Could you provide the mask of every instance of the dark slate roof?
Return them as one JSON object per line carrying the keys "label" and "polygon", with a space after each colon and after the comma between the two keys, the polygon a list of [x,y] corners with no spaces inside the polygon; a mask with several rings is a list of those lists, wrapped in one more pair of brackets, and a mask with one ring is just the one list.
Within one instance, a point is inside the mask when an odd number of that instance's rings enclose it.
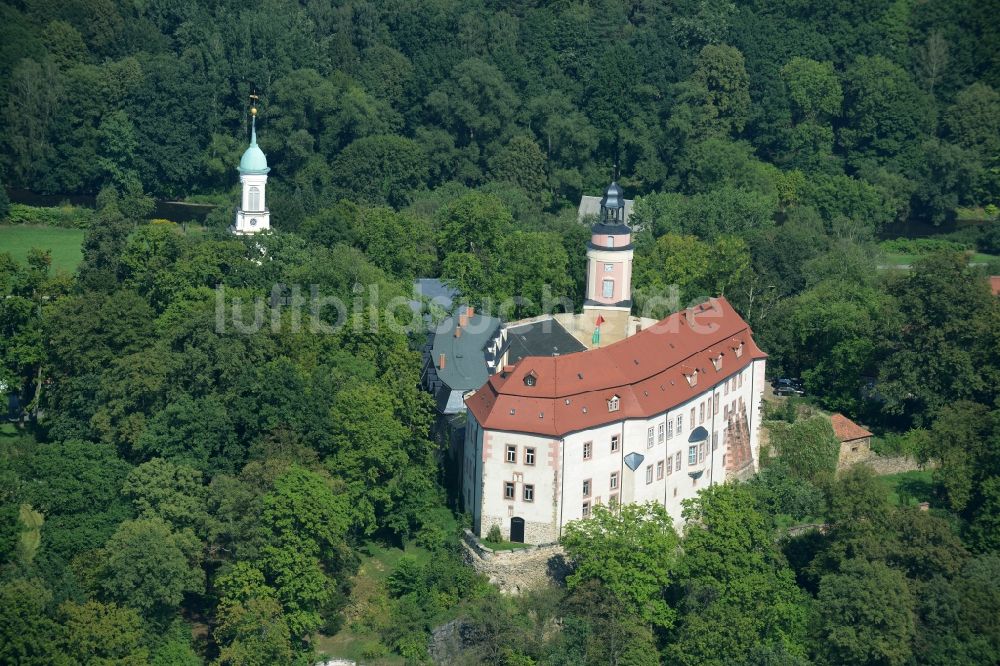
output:
{"label": "dark slate roof", "polygon": [[[457,290],[447,286],[439,278],[418,278],[413,285],[413,291],[418,298],[428,299],[432,301],[446,312],[452,311],[455,299],[457,298],[459,292]],[[419,300],[411,301],[411,306],[415,306],[415,311],[419,311],[421,304]]]}
{"label": "dark slate roof", "polygon": [[509,354],[508,359],[508,364],[515,364],[522,358],[528,356],[552,356],[556,354],[563,355],[576,352],[585,351],[586,347],[575,338],[557,321],[553,319],[547,319],[541,322],[525,324],[507,329]]}
{"label": "dark slate roof", "polygon": [[459,338],[454,336],[457,319],[454,315],[443,320],[436,330],[432,344],[431,361],[437,366],[441,353],[446,354],[445,368],[436,370],[438,378],[452,390],[469,390],[481,387],[489,379],[489,371],[486,364],[485,350],[497,333],[501,323],[499,319],[476,313],[470,317]]}

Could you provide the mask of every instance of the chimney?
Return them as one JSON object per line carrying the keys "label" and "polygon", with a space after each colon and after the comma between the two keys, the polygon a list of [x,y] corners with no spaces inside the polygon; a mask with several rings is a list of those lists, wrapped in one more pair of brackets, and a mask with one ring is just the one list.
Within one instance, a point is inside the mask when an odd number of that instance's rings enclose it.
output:
{"label": "chimney", "polygon": [[470,305],[470,306],[467,307],[467,317],[470,318],[474,316],[474,307]]}
{"label": "chimney", "polygon": [[454,337],[456,338],[460,338],[462,329],[460,325],[455,328]]}
{"label": "chimney", "polygon": [[444,369],[446,364],[446,356],[444,353],[440,353],[439,356],[439,361],[438,365],[439,369]]}

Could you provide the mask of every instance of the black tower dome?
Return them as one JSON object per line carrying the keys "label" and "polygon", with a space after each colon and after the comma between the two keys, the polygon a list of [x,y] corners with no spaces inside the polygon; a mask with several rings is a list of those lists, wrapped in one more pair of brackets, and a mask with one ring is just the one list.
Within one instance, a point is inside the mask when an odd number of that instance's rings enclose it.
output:
{"label": "black tower dome", "polygon": [[600,202],[601,210],[601,223],[607,225],[625,225],[624,215],[625,209],[625,203],[623,190],[614,180],[607,188]]}

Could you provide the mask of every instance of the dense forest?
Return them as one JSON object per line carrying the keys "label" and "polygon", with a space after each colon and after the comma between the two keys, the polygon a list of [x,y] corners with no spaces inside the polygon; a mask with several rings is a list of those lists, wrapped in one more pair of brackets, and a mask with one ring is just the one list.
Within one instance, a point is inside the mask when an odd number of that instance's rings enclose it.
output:
{"label": "dense forest", "polygon": [[[932,665],[1000,663],[1000,305],[985,276],[1000,273],[1000,3],[980,0],[783,0],[405,1],[17,0],[0,4],[0,182],[13,189],[58,195],[95,194],[95,207],[62,214],[10,203],[0,187],[0,216],[5,224],[83,228],[82,264],[68,271],[41,248],[17,257],[0,248],[0,381],[23,408],[0,434],[0,664],[310,664],[346,631],[362,642],[349,652],[369,663],[423,663],[432,658],[432,630],[454,620],[462,627],[462,663],[518,664]],[[546,297],[581,304],[588,230],[575,215],[581,194],[599,194],[615,174],[635,204],[635,310],[654,317],[722,293],[751,324],[773,374],[803,378],[808,398],[768,404],[769,448],[753,481],[709,488],[687,507],[688,524],[675,526],[658,506],[629,506],[572,524],[563,541],[572,569],[564,584],[516,597],[503,596],[461,561],[459,514],[430,397],[419,389],[423,335],[391,326],[416,277],[440,277],[483,309],[510,300],[512,318],[540,313]],[[840,411],[875,429],[880,452],[913,456],[933,467],[922,512],[864,467],[836,475],[837,442],[820,410]],[[275,232],[247,240],[227,233],[239,194],[236,168],[249,136],[248,94],[259,93],[258,138],[272,169],[267,195]],[[293,287],[351,304],[345,325],[328,334],[297,323]],[[214,203],[203,225],[151,219],[155,198]],[[219,313],[258,302],[266,318],[261,327],[220,326]],[[402,550],[380,577],[365,574]]]}

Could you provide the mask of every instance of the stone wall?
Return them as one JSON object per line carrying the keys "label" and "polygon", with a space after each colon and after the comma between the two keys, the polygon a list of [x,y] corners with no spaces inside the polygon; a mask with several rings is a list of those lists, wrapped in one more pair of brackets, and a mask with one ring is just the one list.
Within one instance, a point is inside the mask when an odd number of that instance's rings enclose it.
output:
{"label": "stone wall", "polygon": [[864,464],[872,468],[877,475],[887,475],[923,469],[933,468],[935,464],[931,463],[923,465],[915,458],[910,456],[881,456],[869,449],[865,451],[852,452],[847,460],[841,459],[838,463],[838,471],[842,471],[858,464]]}
{"label": "stone wall", "polygon": [[847,441],[841,443],[838,459],[838,470],[846,469],[856,464],[863,462],[869,462],[875,455],[872,451],[870,445],[870,437],[866,437],[858,439]]}
{"label": "stone wall", "polygon": [[485,576],[504,593],[517,594],[551,584],[559,584],[563,582],[569,570],[562,547],[557,544],[530,546],[513,550],[495,551],[482,542],[470,530],[465,530],[463,538],[464,556],[466,561],[479,573]]}

